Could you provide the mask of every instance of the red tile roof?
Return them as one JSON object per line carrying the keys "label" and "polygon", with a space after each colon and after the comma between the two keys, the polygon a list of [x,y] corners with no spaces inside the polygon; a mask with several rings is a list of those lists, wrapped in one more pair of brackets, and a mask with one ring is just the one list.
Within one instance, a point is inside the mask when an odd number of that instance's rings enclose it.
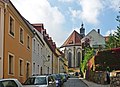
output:
{"label": "red tile roof", "polygon": [[41,23],[37,23],[39,24],[32,24],[34,27],[36,29],[41,33],[43,34],[43,37],[46,42],[52,51],[56,54],[55,52],[56,46],[55,42],[53,42],[52,37],[49,36],[49,33],[48,35],[45,28],[44,30],[44,25]]}
{"label": "red tile roof", "polygon": [[78,32],[74,30],[73,32],[64,43],[61,47],[63,47],[73,45],[81,45],[81,40],[82,38]]}
{"label": "red tile roof", "polygon": [[41,34],[42,30],[44,30],[44,25],[41,23],[37,23],[39,24],[32,24],[34,28],[36,28]]}
{"label": "red tile roof", "polygon": [[116,48],[112,48],[111,50],[116,52],[120,52],[120,47]]}

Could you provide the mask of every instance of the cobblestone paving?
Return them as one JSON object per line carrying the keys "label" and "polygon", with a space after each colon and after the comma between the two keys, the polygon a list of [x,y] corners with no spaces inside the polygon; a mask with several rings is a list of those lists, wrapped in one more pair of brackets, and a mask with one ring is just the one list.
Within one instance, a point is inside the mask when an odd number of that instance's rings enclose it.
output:
{"label": "cobblestone paving", "polygon": [[62,87],[88,87],[83,81],[78,78],[70,78],[67,80],[68,81],[64,83]]}

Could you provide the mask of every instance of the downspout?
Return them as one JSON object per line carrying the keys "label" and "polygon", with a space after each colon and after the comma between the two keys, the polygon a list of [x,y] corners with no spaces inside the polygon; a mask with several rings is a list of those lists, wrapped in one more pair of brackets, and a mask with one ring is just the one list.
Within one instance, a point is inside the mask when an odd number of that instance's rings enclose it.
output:
{"label": "downspout", "polygon": [[5,58],[4,60],[5,56],[5,19],[7,18],[5,18],[7,11],[7,7],[9,3],[9,1],[5,1],[7,2],[4,2],[4,13],[3,11],[4,15],[3,19],[4,17],[3,21],[4,25],[3,23],[3,79],[4,77],[4,62]]}
{"label": "downspout", "polygon": [[4,63],[5,59],[4,61],[5,55],[4,56],[5,52],[5,15],[6,15],[7,3],[4,3],[5,9],[4,7],[4,11],[3,14],[4,12],[3,23],[4,23],[3,26],[3,79],[4,77]]}

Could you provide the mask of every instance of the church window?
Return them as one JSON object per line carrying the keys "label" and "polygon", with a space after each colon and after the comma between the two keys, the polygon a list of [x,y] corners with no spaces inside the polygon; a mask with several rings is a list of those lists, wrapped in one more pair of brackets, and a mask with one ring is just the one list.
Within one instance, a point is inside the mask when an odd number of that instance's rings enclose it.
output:
{"label": "church window", "polygon": [[80,52],[78,52],[77,55],[77,64],[76,64],[78,68],[80,65]]}
{"label": "church window", "polygon": [[72,53],[70,51],[68,54],[68,66],[69,68],[72,67]]}

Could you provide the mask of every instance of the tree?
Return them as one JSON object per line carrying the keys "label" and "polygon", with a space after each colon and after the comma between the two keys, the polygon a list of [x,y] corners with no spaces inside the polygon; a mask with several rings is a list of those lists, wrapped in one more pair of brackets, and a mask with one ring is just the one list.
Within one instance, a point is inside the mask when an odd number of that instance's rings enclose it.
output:
{"label": "tree", "polygon": [[108,41],[106,43],[106,47],[107,49],[116,48],[116,43],[117,45],[116,39],[114,34],[110,34],[108,38]]}
{"label": "tree", "polygon": [[119,10],[119,15],[117,16],[116,21],[118,21],[118,23],[119,23],[117,27],[117,32],[116,30],[115,34],[110,34],[107,42],[106,43],[106,48],[108,49],[120,47],[120,12]]}
{"label": "tree", "polygon": [[115,32],[115,36],[117,44],[116,43],[117,47],[120,47],[120,12],[119,10],[119,14],[116,19],[118,22],[119,23],[117,27],[117,31]]}
{"label": "tree", "polygon": [[94,49],[86,47],[85,50],[85,54],[83,62],[82,62],[80,67],[83,74],[85,71],[86,68],[87,70],[87,62],[88,62],[91,57],[92,59],[92,55],[93,56],[95,52]]}

